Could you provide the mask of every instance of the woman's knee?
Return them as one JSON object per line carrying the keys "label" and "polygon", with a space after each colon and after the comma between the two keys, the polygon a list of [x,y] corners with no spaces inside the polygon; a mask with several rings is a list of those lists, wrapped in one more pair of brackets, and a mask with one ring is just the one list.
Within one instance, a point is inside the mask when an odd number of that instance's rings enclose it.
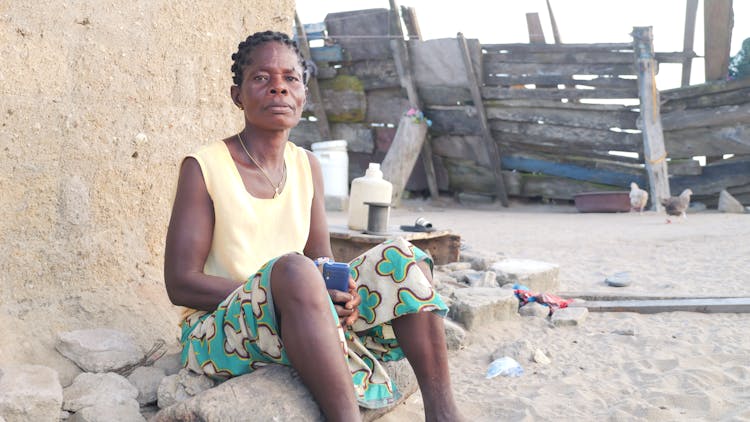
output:
{"label": "woman's knee", "polygon": [[303,255],[295,253],[292,253],[280,256],[274,264],[271,274],[271,283],[273,295],[276,301],[283,298],[304,302],[319,301],[321,297],[325,299],[325,286],[321,275],[313,261]]}

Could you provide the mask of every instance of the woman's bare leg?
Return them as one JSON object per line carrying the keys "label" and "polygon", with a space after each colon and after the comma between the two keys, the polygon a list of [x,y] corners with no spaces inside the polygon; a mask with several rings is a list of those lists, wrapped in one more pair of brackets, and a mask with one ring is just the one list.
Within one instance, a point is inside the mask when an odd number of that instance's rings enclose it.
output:
{"label": "woman's bare leg", "polygon": [[[393,320],[392,325],[400,346],[412,366],[418,381],[424,404],[426,421],[457,421],[462,420],[453,397],[448,364],[444,327],[442,318],[430,312],[421,312],[414,314],[404,315]],[[419,267],[432,282],[431,274],[428,264],[420,262]]]}
{"label": "woman's bare leg", "polygon": [[275,264],[271,276],[272,293],[282,338],[286,352],[291,364],[298,372],[328,420],[333,421],[355,421],[361,418],[354,391],[352,379],[341,346],[339,336],[330,312],[328,295],[319,272],[313,263],[304,256],[293,254],[282,256]]}

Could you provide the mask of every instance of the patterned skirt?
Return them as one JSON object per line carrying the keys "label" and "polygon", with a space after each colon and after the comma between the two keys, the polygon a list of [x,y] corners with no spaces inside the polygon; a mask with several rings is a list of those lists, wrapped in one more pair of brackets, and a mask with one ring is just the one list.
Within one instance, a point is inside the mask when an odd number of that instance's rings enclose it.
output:
{"label": "patterned skirt", "polygon": [[[331,323],[338,327],[344,351],[351,371],[354,387],[360,406],[371,408],[387,406],[399,397],[398,391],[380,362],[404,358],[390,325],[393,319],[406,314],[431,311],[443,317],[448,309],[417,265],[419,261],[426,260],[432,267],[432,262],[425,252],[400,237],[376,246],[350,262],[350,273],[357,286],[357,291],[362,299],[359,308],[360,316],[350,330],[343,331],[334,307],[330,302]],[[201,311],[189,315],[182,323],[182,363],[187,369],[221,380],[244,374],[271,363],[290,365],[279,333],[271,294],[270,277],[276,258],[265,264],[241,286],[222,302],[215,311],[209,313]]]}

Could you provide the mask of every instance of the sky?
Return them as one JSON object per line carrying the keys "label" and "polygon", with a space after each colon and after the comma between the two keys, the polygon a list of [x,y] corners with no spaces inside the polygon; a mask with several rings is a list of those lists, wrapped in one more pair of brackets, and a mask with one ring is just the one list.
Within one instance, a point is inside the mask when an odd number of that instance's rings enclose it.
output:
{"label": "sky", "polygon": [[[657,52],[674,52],[683,50],[686,0],[550,0],[562,43],[575,43],[630,42],[633,38],[629,35],[635,26],[653,26],[654,48]],[[554,41],[545,0],[463,0],[452,2],[429,0],[404,0],[396,2],[400,6],[409,6],[415,8],[423,39],[454,38],[459,31],[467,38],[477,38],[482,43],[524,43],[529,41],[526,23],[526,13],[538,13],[543,27],[548,44]],[[296,0],[298,14],[303,23],[322,22],[328,13],[375,8],[389,8],[389,0]],[[750,39],[750,0],[733,0],[734,22],[730,55],[737,54],[745,37]],[[679,87],[681,75],[681,64],[661,64],[656,86],[661,90]],[[703,0],[698,4],[693,51],[703,57]],[[698,58],[693,60],[691,72],[691,84],[703,83],[703,60]]]}

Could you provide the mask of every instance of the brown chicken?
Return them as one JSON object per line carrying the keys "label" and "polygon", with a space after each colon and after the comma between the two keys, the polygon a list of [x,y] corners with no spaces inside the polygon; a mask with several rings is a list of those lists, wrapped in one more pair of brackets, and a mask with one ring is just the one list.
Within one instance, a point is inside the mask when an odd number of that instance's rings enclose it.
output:
{"label": "brown chicken", "polygon": [[692,193],[692,189],[685,189],[678,197],[672,197],[660,200],[661,204],[663,205],[668,216],[667,218],[667,223],[671,223],[669,216],[681,216],[682,218],[686,218],[686,211],[689,206]]}

